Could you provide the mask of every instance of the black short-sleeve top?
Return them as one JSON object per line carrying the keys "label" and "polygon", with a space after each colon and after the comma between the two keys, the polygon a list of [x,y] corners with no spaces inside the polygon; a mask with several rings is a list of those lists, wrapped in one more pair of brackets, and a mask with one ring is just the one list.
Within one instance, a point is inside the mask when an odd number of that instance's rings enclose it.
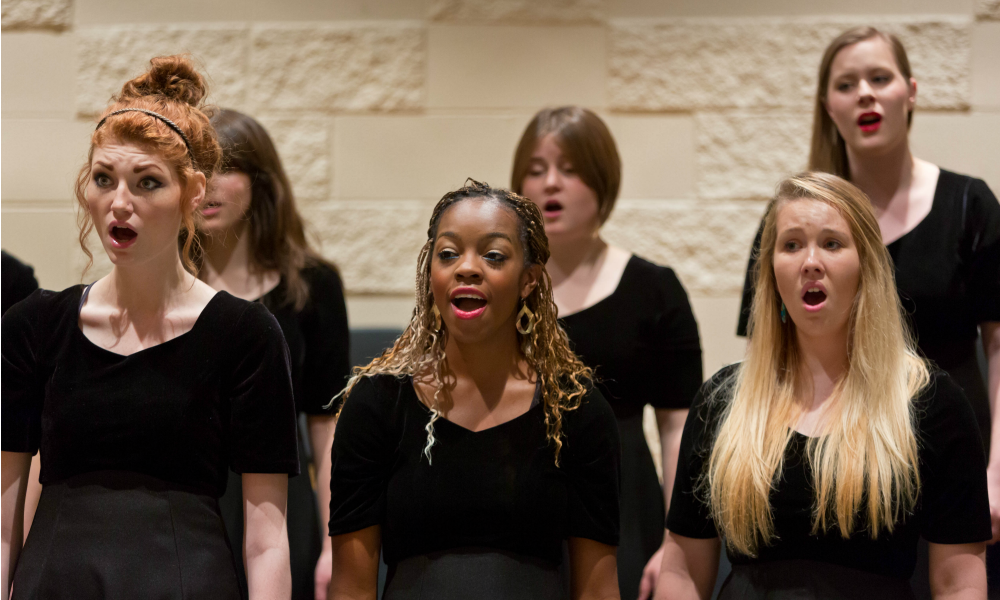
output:
{"label": "black short-sleeve top", "polygon": [[563,413],[564,445],[556,468],[553,448],[547,441],[543,403],[534,404],[524,415],[477,433],[440,418],[435,423],[435,444],[431,451],[431,464],[424,454],[430,411],[417,397],[411,378],[380,375],[360,380],[344,404],[334,441],[329,534],[338,535],[380,525],[384,557],[388,565],[413,556],[468,547],[489,548],[537,558],[557,564],[561,561],[561,541],[569,537],[587,538],[609,545],[619,544],[619,484],[620,452],[617,426],[613,413],[599,391],[591,390],[577,409]]}
{"label": "black short-sleeve top", "polygon": [[298,473],[295,415],[286,347],[277,322],[265,307],[219,292],[208,302],[190,332],[125,357],[96,345],[84,335],[78,324],[83,286],[75,286],[61,292],[39,290],[10,310],[2,319],[2,450],[33,453],[42,448],[41,484],[48,484],[93,471],[116,470],[137,472],[215,496],[224,493],[228,467],[239,473]]}
{"label": "black short-sleeve top", "polygon": [[[843,539],[837,528],[817,535],[811,534],[815,492],[806,454],[807,437],[795,432],[784,457],[784,466],[770,498],[775,535],[770,545],[760,547],[757,559],[728,550],[729,559],[734,565],[793,559],[815,560],[902,579],[911,577],[917,557],[917,542],[920,535],[935,544],[983,543],[991,538],[985,456],[973,413],[961,390],[944,371],[934,370],[929,386],[914,399],[921,489],[915,511],[896,523],[892,533],[883,530],[872,540],[862,522],[849,539]],[[711,538],[719,535],[704,498],[695,487],[706,463],[727,398],[712,398],[714,390],[733,375],[738,365],[725,367],[703,386],[690,413],[683,432],[676,479],[667,521],[668,530],[690,538]]]}
{"label": "black short-sleeve top", "polygon": [[658,409],[688,408],[702,382],[702,360],[698,328],[686,292],[672,269],[632,256],[628,262],[617,287],[611,295],[588,308],[561,318],[560,322],[570,339],[572,350],[596,373],[599,388],[620,419],[639,414],[647,403]]}
{"label": "black short-sleeve top", "polygon": [[349,351],[349,333],[347,313],[341,280],[336,270],[322,263],[306,266],[300,273],[308,286],[309,298],[301,309],[286,301],[287,284],[283,277],[278,286],[259,299],[272,313],[280,325],[289,349],[295,403],[298,411],[310,415],[336,414],[337,405],[326,406],[344,386],[351,370]]}

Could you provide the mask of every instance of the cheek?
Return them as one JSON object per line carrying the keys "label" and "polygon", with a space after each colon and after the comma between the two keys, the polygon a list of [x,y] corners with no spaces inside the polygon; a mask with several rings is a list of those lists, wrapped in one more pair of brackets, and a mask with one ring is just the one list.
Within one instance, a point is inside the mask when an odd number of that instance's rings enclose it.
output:
{"label": "cheek", "polygon": [[523,181],[521,187],[521,194],[537,204],[540,202],[544,194],[544,183],[542,177],[526,177]]}

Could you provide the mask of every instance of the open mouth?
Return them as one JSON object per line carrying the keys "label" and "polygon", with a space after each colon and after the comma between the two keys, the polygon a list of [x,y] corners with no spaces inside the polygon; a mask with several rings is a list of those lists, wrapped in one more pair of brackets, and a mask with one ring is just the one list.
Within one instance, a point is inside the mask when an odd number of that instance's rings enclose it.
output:
{"label": "open mouth", "polygon": [[137,233],[129,227],[116,226],[112,226],[110,232],[111,238],[120,245],[128,245],[136,239]]}
{"label": "open mouth", "polygon": [[806,305],[810,307],[816,307],[823,303],[827,299],[827,294],[823,291],[817,288],[809,288],[803,296],[803,300]]}
{"label": "open mouth", "polygon": [[455,315],[463,319],[469,319],[477,317],[483,313],[488,302],[480,291],[470,288],[455,290],[452,295],[451,302]]}
{"label": "open mouth", "polygon": [[879,128],[882,117],[877,113],[873,112],[869,112],[861,115],[858,119],[858,124],[862,131],[868,132],[877,130]]}
{"label": "open mouth", "polygon": [[206,214],[214,214],[221,206],[221,202],[215,201],[208,201],[203,204],[202,208],[202,212]]}
{"label": "open mouth", "polygon": [[559,201],[555,200],[549,200],[545,202],[543,207],[543,211],[546,215],[555,214],[563,210],[563,205]]}

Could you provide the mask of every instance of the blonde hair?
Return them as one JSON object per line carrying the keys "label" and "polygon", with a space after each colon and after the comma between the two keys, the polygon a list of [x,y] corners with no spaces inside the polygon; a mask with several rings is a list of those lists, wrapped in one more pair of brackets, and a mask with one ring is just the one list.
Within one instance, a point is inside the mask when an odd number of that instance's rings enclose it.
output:
{"label": "blonde hair", "polygon": [[457,203],[469,199],[492,200],[511,210],[519,221],[521,242],[525,257],[525,266],[539,265],[542,274],[536,287],[524,302],[535,315],[534,329],[530,335],[521,335],[521,353],[540,381],[545,415],[547,438],[553,447],[557,467],[563,443],[562,424],[563,413],[579,407],[593,380],[593,374],[570,349],[567,336],[558,324],[550,279],[544,267],[549,257],[548,243],[540,210],[533,202],[510,191],[495,188],[470,179],[465,186],[444,196],[434,208],[428,230],[428,238],[419,254],[416,281],[416,304],[409,325],[392,346],[364,367],[355,367],[342,395],[347,398],[361,378],[387,374],[399,377],[430,373],[435,390],[429,408],[432,415],[426,426],[427,438],[424,453],[430,463],[432,459],[431,450],[435,443],[434,422],[441,417],[441,393],[448,369],[445,351],[447,332],[445,326],[438,330],[433,312],[434,300],[430,288],[431,258],[439,223],[444,212]]}
{"label": "blonde hair", "polygon": [[[808,168],[815,171],[821,171],[835,174],[846,180],[851,180],[845,141],[825,108],[832,64],[837,54],[844,48],[869,39],[878,38],[886,42],[892,50],[897,67],[908,82],[912,77],[912,72],[905,48],[899,39],[894,35],[869,26],[858,26],[844,31],[827,46],[820,63],[814,109],[813,127]],[[912,121],[912,109],[908,114],[908,128]]]}
{"label": "blonde hair", "polygon": [[836,208],[848,222],[858,253],[860,265],[859,284],[849,321],[848,367],[827,403],[828,411],[820,437],[810,438],[806,449],[815,491],[813,534],[837,528],[845,539],[853,533],[862,510],[870,537],[875,538],[882,529],[892,532],[898,517],[913,509],[919,492],[918,452],[912,399],[930,382],[926,362],[919,357],[904,322],[894,280],[893,266],[868,198],[859,189],[837,176],[810,171],[782,181],[765,214],[750,322],[749,345],[745,361],[714,393],[714,401],[726,402],[699,490],[708,495],[712,516],[731,549],[755,557],[760,544],[768,544],[775,536],[769,497],[782,471],[784,458],[798,411],[794,387],[801,368],[793,321],[781,322],[773,264],[777,213],[782,205],[802,199],[820,200]]}

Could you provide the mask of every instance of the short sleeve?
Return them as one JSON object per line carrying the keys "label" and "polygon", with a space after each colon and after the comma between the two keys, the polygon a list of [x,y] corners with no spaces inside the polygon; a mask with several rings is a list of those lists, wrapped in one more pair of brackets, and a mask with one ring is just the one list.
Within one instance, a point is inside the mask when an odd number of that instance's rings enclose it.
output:
{"label": "short sleeve", "polygon": [[386,495],[390,469],[400,440],[393,423],[393,416],[399,396],[399,381],[390,376],[362,377],[346,399],[339,417],[332,453],[331,493],[329,535],[333,536],[352,532],[383,523],[385,517]]}
{"label": "short sleeve", "polygon": [[984,181],[977,179],[971,179],[963,201],[968,204],[965,210],[966,237],[969,247],[969,267],[967,281],[969,295],[977,323],[992,322],[1000,322],[1000,203]]}
{"label": "short sleeve", "polygon": [[299,410],[308,414],[334,414],[338,408],[337,404],[326,407],[343,388],[350,373],[349,332],[346,306],[340,278],[334,270],[322,264],[304,271],[310,290],[310,304],[301,317],[302,331],[306,348],[302,374],[302,383],[296,403]]}
{"label": "short sleeve", "polygon": [[662,267],[659,282],[663,311],[653,331],[659,346],[660,355],[657,360],[661,365],[670,366],[658,373],[653,374],[648,378],[649,388],[643,393],[643,398],[656,409],[687,409],[703,381],[701,345],[697,324],[686,293],[680,281],[671,269]]}
{"label": "short sleeve", "polygon": [[280,327],[269,311],[260,303],[248,303],[238,321],[232,336],[232,351],[237,354],[230,393],[230,468],[237,473],[287,473],[293,475],[299,472],[296,420],[288,352]]}
{"label": "short sleeve", "polygon": [[39,344],[40,334],[40,324],[43,319],[44,303],[41,296],[47,292],[37,291],[23,302],[14,306],[3,316],[0,328],[0,353],[2,357],[2,369],[0,385],[2,392],[0,419],[2,434],[2,451],[34,453],[39,450],[41,435],[41,417],[45,391],[45,382],[42,370]]}
{"label": "short sleeve", "polygon": [[987,541],[992,537],[986,475],[986,458],[973,410],[961,389],[942,371],[933,376],[931,385],[922,395],[923,400],[917,402],[920,438],[921,486],[921,534],[930,542],[942,544],[957,544]]}
{"label": "short sleeve", "polygon": [[563,450],[560,462],[566,474],[568,491],[568,536],[590,539],[607,545],[618,546],[620,536],[620,515],[619,494],[621,482],[621,452],[618,427],[614,413],[602,394],[595,388],[590,391],[576,410],[564,413],[565,433]]}
{"label": "short sleeve", "polygon": [[754,273],[759,255],[764,223],[762,221],[757,231],[751,250],[746,271],[744,284],[742,294],[741,305],[737,328],[737,336],[747,337],[753,298],[755,294],[755,290]]}
{"label": "short sleeve", "polygon": [[732,366],[723,369],[701,387],[686,420],[682,436],[675,479],[666,524],[668,530],[684,537],[704,539],[719,537],[707,503],[696,490],[711,448],[711,436],[714,429],[714,416],[710,408],[710,399],[715,388],[734,371]]}

